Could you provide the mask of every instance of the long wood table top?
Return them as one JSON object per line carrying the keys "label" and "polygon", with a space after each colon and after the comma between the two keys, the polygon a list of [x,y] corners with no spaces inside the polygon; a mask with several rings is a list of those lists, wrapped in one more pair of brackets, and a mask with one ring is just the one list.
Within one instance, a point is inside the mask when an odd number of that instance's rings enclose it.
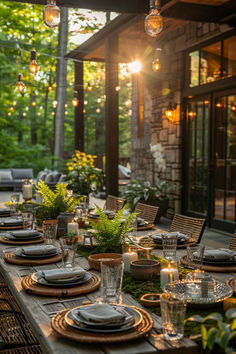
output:
{"label": "long wood table top", "polygon": [[[12,248],[0,243],[0,251],[1,255],[0,266],[1,271],[18,303],[24,312],[26,317],[30,323],[41,345],[44,352],[48,354],[53,353],[62,354],[78,353],[82,354],[87,353],[127,354],[150,353],[170,353],[174,352],[183,353],[198,353],[199,351],[195,343],[187,338],[171,343],[163,339],[161,332],[161,319],[157,315],[152,314],[154,321],[154,327],[150,334],[143,339],[137,340],[132,342],[102,345],[83,344],[78,342],[74,342],[60,337],[52,330],[50,323],[53,313],[63,309],[76,307],[84,301],[93,301],[100,296],[100,289],[85,296],[81,296],[71,299],[63,299],[39,296],[28,294],[22,289],[21,282],[24,276],[39,270],[52,269],[57,267],[61,267],[61,262],[54,265],[35,266],[31,267],[6,264],[2,258],[5,251]],[[141,307],[129,294],[123,294],[123,303],[136,306]],[[86,269],[90,268],[86,259],[78,256],[75,262]],[[218,279],[224,281],[228,278],[234,274],[228,274],[217,273],[213,275]],[[154,253],[162,256],[162,250],[155,250]],[[178,252],[178,256],[182,256],[186,251],[182,250]]]}

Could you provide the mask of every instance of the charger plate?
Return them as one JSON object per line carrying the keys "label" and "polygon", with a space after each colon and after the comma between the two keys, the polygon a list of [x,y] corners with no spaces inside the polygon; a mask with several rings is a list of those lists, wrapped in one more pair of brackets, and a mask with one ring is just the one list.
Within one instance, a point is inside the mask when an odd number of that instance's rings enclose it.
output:
{"label": "charger plate", "polygon": [[43,243],[44,241],[44,237],[39,238],[35,240],[21,241],[13,241],[8,239],[1,236],[0,237],[0,243],[6,244],[17,245],[23,245],[36,244]]}
{"label": "charger plate", "polygon": [[153,326],[153,320],[150,314],[143,309],[132,306],[129,306],[142,314],[143,319],[140,324],[135,328],[128,331],[114,334],[90,333],[71,328],[65,321],[65,317],[70,310],[63,310],[59,312],[52,318],[51,323],[53,330],[63,337],[76,341],[80,342],[89,343],[105,343],[124,342],[137,339],[146,336],[151,330]]}
{"label": "charger plate", "polygon": [[144,224],[146,225],[139,226],[137,227],[137,231],[142,231],[155,229],[154,224]]}
{"label": "charger plate", "polygon": [[232,278],[231,278],[226,281],[226,284],[231,287],[235,295],[236,295],[236,277]]}
{"label": "charger plate", "polygon": [[[207,271],[212,272],[210,271],[214,272],[227,273],[236,272],[236,265],[224,265],[220,266],[216,264],[215,265],[203,264],[201,268],[201,270]],[[187,255],[181,257],[180,261],[182,265],[187,266],[188,266],[187,257]]]}
{"label": "charger plate", "polygon": [[99,277],[95,274],[91,272],[92,276],[91,279],[87,282],[75,287],[71,288],[52,288],[38,284],[32,277],[33,274],[29,274],[23,279],[21,284],[23,289],[28,293],[44,296],[63,297],[67,297],[80,295],[89,293],[94,291],[98,288],[99,288],[101,281]]}
{"label": "charger plate", "polygon": [[60,262],[62,258],[62,254],[58,254],[52,257],[40,259],[27,259],[21,258],[16,256],[14,252],[8,252],[10,253],[6,253],[3,258],[5,261],[5,262],[18,265],[24,265],[35,266],[39,265],[52,264],[58,262]]}

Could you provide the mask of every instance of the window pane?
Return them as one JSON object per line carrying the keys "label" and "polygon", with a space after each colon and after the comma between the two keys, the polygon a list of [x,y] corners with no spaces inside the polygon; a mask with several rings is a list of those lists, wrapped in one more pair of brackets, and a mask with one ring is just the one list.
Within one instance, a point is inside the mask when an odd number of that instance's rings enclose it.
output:
{"label": "window pane", "polygon": [[221,79],[221,42],[218,42],[202,49],[201,52],[201,59],[200,78],[200,84],[204,84],[207,83]]}
{"label": "window pane", "polygon": [[190,58],[190,87],[197,86],[199,85],[199,51],[194,51],[189,54]]}
{"label": "window pane", "polygon": [[231,77],[232,75],[236,75],[236,35],[225,40],[224,41],[224,71],[225,77]]}

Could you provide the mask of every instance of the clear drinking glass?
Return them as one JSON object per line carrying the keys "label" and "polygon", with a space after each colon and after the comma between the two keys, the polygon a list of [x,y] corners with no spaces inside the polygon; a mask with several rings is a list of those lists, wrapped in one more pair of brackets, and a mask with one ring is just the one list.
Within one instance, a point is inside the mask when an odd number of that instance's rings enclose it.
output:
{"label": "clear drinking glass", "polygon": [[18,204],[20,200],[20,195],[18,194],[12,194],[11,197],[12,204],[10,208],[10,215],[16,217],[18,216]]}
{"label": "clear drinking glass", "polygon": [[164,233],[162,234],[162,238],[163,254],[164,258],[171,261],[176,259],[176,250],[177,246],[178,234],[176,233]]}
{"label": "clear drinking glass", "polygon": [[22,214],[23,225],[23,229],[34,229],[35,212],[31,211],[23,211]]}
{"label": "clear drinking glass", "polygon": [[161,294],[160,297],[161,312],[162,322],[162,326],[164,337],[169,340],[175,340],[183,338],[184,334],[184,323],[186,308],[186,304],[184,300],[174,298],[168,294]]}
{"label": "clear drinking glass", "polygon": [[203,261],[203,257],[205,248],[205,246],[201,245],[191,245],[187,246],[187,260],[189,267],[195,270],[200,270],[202,266]]}
{"label": "clear drinking glass", "polygon": [[62,253],[62,259],[63,267],[66,268],[74,268],[75,254],[78,244],[78,238],[76,237],[69,238],[67,237],[61,237],[59,240],[60,245]]}
{"label": "clear drinking glass", "polygon": [[103,302],[116,303],[120,303],[121,297],[121,292],[123,277],[124,265],[123,261],[115,260],[111,261],[103,262],[101,264],[101,272],[102,288],[102,292]]}
{"label": "clear drinking glass", "polygon": [[55,223],[45,223],[43,226],[43,230],[46,240],[46,244],[53,244],[54,240],[56,239],[57,233],[57,224]]}

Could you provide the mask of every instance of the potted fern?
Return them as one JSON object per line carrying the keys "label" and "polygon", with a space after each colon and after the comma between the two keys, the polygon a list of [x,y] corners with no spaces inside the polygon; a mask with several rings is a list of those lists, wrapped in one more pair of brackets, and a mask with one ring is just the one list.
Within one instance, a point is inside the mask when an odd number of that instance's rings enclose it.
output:
{"label": "potted fern", "polygon": [[71,213],[75,207],[75,206],[79,204],[81,199],[73,196],[67,196],[66,194],[67,184],[57,184],[54,191],[47,186],[44,181],[40,180],[36,186],[37,191],[43,198],[44,202],[38,205],[36,212],[36,217],[38,226],[41,226],[44,220],[51,219],[57,219],[60,213],[64,213],[68,212]]}
{"label": "potted fern", "polygon": [[116,213],[114,219],[110,219],[103,211],[103,210],[97,207],[97,212],[99,216],[97,222],[92,222],[92,226],[95,231],[93,235],[97,242],[98,246],[96,250],[101,253],[114,252],[122,252],[122,246],[125,242],[126,237],[128,232],[131,231],[131,224],[137,213],[130,213],[125,219],[123,215],[126,205],[121,210]]}

